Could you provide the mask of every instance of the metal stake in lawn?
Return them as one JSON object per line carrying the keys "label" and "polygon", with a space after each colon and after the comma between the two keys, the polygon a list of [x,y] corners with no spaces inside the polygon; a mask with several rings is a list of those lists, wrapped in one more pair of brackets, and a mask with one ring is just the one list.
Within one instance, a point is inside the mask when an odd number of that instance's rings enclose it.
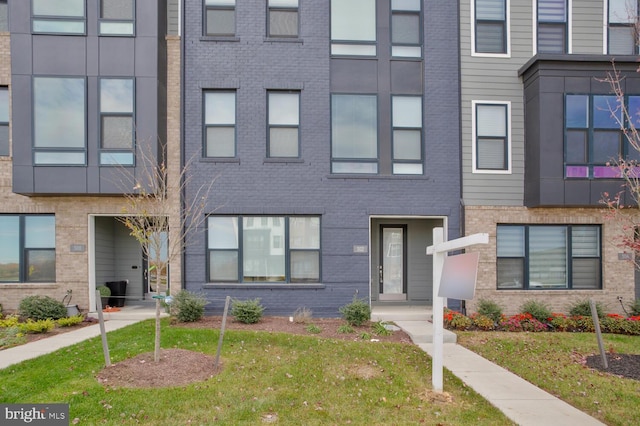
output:
{"label": "metal stake in lawn", "polygon": [[472,235],[444,242],[444,230],[441,226],[433,229],[433,245],[426,248],[426,255],[433,255],[433,347],[432,370],[432,386],[434,391],[443,392],[443,330],[444,298],[439,296],[440,283],[445,260],[448,252],[462,249],[471,245],[488,243],[488,234],[485,233]]}
{"label": "metal stake in lawn", "polygon": [[101,299],[100,292],[96,289],[96,310],[98,314],[99,323],[101,334],[102,343],[105,362],[106,367],[109,367],[111,365],[108,344],[106,336],[106,333],[103,316],[103,307],[101,303]]}

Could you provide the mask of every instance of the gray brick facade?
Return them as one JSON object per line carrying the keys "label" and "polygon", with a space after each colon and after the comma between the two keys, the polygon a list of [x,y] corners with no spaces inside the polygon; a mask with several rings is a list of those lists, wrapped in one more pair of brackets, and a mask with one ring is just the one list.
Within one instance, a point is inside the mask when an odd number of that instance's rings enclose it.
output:
{"label": "gray brick facade", "polygon": [[[211,214],[260,215],[318,215],[321,219],[321,278],[318,284],[209,283],[207,277],[206,232],[200,232],[194,242],[186,248],[184,281],[186,290],[204,292],[211,301],[209,310],[221,309],[226,295],[242,299],[260,297],[269,314],[290,315],[296,308],[304,306],[313,310],[315,315],[337,316],[339,307],[349,302],[354,295],[367,299],[376,297],[371,292],[372,268],[378,254],[372,252],[373,218],[440,218],[446,223],[449,239],[459,236],[460,216],[460,169],[457,3],[428,1],[422,3],[424,59],[418,62],[422,71],[424,170],[423,175],[337,175],[331,173],[331,86],[340,85],[331,74],[337,59],[330,57],[330,1],[299,1],[300,36],[296,39],[279,40],[266,37],[266,9],[264,0],[237,1],[236,10],[236,35],[230,39],[203,37],[203,0],[186,0],[184,4],[184,139],[185,158],[195,158],[189,173],[193,178],[186,192],[187,199],[201,186],[215,179],[212,195],[207,201],[207,209]],[[288,160],[267,158],[266,91],[271,89],[300,90],[300,159]],[[229,160],[203,159],[203,91],[209,89],[232,89],[236,91],[236,131],[237,157]],[[391,65],[388,58],[366,59],[379,67]],[[389,10],[389,0],[380,0],[377,10]],[[354,253],[354,246],[369,247],[368,253]],[[388,122],[390,117],[379,114],[377,123]]]}

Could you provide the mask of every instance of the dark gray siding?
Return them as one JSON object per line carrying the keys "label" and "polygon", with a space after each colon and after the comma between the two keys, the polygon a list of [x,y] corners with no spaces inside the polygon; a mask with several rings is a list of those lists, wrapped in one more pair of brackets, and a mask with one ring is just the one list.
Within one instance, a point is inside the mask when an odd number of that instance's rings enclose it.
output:
{"label": "dark gray siding", "polygon": [[[329,1],[300,1],[300,36],[299,40],[281,41],[266,38],[265,3],[257,0],[237,2],[235,39],[226,41],[202,37],[202,1],[185,0],[184,47],[185,51],[184,118],[185,158],[198,158],[189,174],[194,177],[187,191],[187,198],[199,187],[215,179],[213,194],[206,206],[211,214],[274,215],[308,214],[321,216],[321,283],[313,285],[208,284],[206,278],[205,233],[201,232],[185,252],[185,288],[192,291],[204,291],[211,300],[209,309],[220,310],[225,296],[244,298],[260,297],[269,314],[290,314],[298,307],[307,306],[317,315],[337,316],[339,306],[350,302],[354,294],[368,299],[370,286],[370,253],[354,253],[354,245],[368,246],[370,241],[370,216],[447,217],[449,238],[459,236],[460,180],[457,3],[453,2],[424,1],[424,62],[403,62],[386,59],[332,60],[329,54]],[[422,93],[424,101],[425,172],[422,176],[355,175],[332,175],[330,171],[331,147],[330,94],[334,91],[384,94]],[[266,92],[270,89],[301,89],[301,159],[289,161],[266,159]],[[235,89],[237,93],[237,158],[228,162],[202,159],[203,92],[207,89]],[[391,119],[379,113],[379,129]],[[389,1],[380,1],[378,10],[389,9]],[[385,77],[378,73],[380,66],[388,69]]]}
{"label": "dark gray siding", "polygon": [[[13,191],[22,194],[115,194],[123,191],[114,175],[114,168],[99,166],[98,103],[98,82],[100,77],[134,77],[136,90],[135,105],[135,127],[138,150],[140,145],[152,143],[154,147],[152,151],[155,156],[157,141],[166,139],[166,50],[165,41],[167,14],[165,0],[136,0],[136,13],[135,37],[98,37],[98,0],[87,0],[86,5],[86,22],[87,34],[79,36],[31,34],[30,1],[12,0],[10,4],[12,64],[12,82],[22,95],[13,99]],[[34,166],[32,158],[32,80],[33,76],[57,76],[86,77],[87,166],[59,167]]]}
{"label": "dark gray siding", "polygon": [[[526,118],[525,128],[527,137],[525,179],[525,207],[556,206],[599,206],[604,192],[615,194],[621,190],[621,179],[564,179],[564,94],[611,94],[611,85],[604,80],[612,70],[611,63],[612,58],[604,55],[592,56],[582,55],[560,56],[540,55],[535,57],[521,69],[524,85],[524,95]],[[618,57],[615,62],[617,70],[622,73],[621,87],[624,93],[636,95],[640,93],[640,79],[636,71],[637,65],[635,57]]]}

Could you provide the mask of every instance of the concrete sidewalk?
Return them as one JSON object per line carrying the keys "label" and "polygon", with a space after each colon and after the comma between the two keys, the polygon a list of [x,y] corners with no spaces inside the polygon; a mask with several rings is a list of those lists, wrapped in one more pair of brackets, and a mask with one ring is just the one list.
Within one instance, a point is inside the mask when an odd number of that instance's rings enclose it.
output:
{"label": "concrete sidewalk", "polygon": [[[100,335],[100,326],[97,322],[96,324],[73,331],[60,334],[42,339],[22,345],[0,351],[0,369],[4,369],[11,365],[46,354],[51,353],[61,348],[69,346]],[[107,332],[119,329],[135,323],[142,319],[122,319],[105,321],[105,329]]]}
{"label": "concrete sidewalk", "polygon": [[[506,415],[509,419],[522,426],[587,426],[604,425],[601,422],[501,367],[485,359],[473,352],[455,343],[455,334],[445,328],[444,333],[443,366],[450,371]],[[428,321],[401,321],[394,321],[396,325],[405,331],[419,347],[432,356],[433,352],[432,338],[433,334],[433,324]]]}

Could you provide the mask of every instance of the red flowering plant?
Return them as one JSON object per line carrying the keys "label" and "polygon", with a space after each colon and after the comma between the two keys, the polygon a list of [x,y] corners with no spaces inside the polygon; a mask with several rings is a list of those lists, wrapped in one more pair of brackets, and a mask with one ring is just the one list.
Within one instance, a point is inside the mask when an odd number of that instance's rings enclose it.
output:
{"label": "red flowering plant", "polygon": [[444,313],[444,324],[445,328],[452,329],[461,330],[465,330],[469,329],[472,325],[472,320],[466,316],[459,312],[455,311],[445,308]]}
{"label": "red flowering plant", "polygon": [[548,320],[548,324],[551,331],[556,331],[561,332],[572,331],[575,327],[575,322],[573,321],[564,314],[560,313],[552,313]]}
{"label": "red flowering plant", "polygon": [[505,322],[504,320],[501,324],[502,329],[506,331],[515,332],[521,331],[540,332],[548,330],[548,326],[534,318],[530,313],[520,313],[507,318]]}

